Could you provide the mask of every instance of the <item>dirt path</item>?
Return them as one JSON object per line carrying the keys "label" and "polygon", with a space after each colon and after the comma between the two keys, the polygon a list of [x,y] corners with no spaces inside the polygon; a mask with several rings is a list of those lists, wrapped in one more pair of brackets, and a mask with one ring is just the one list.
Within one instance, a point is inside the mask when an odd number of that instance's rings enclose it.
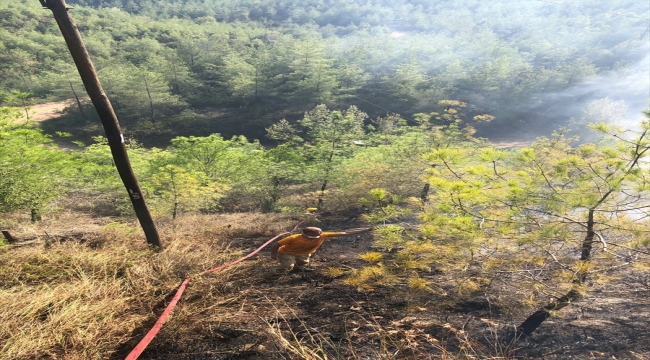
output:
{"label": "dirt path", "polygon": [[[57,118],[63,115],[63,110],[68,107],[74,106],[76,110],[76,103],[74,99],[69,99],[67,100],[38,104],[29,106],[27,110],[29,117],[29,121],[34,122],[43,122],[48,120]],[[54,137],[54,141],[60,149],[71,150],[77,150],[80,148],[76,145],[73,145],[71,141],[67,141],[60,137]],[[27,119],[24,108],[19,107],[15,107],[21,116],[17,119],[18,123],[23,123],[27,122]],[[83,102],[89,101],[88,97],[80,100]]]}
{"label": "dirt path", "polygon": [[[29,116],[29,120],[39,122],[55,118],[61,115],[62,110],[69,106],[74,105],[75,102],[74,99],[70,99],[62,101],[51,102],[29,106],[28,110]],[[23,108],[17,107],[20,111],[21,115],[20,121],[25,121],[26,119],[25,112]]]}

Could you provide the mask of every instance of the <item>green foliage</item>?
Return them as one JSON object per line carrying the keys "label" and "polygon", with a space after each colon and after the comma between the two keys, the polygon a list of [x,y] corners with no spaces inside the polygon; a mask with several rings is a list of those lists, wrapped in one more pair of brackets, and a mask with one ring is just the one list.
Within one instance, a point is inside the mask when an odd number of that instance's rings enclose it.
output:
{"label": "green foliage", "polygon": [[371,289],[377,285],[388,285],[394,282],[395,278],[382,263],[376,265],[364,267],[357,270],[353,270],[351,275],[343,281],[346,285],[354,286],[361,290]]}
{"label": "green foliage", "polygon": [[388,225],[383,227],[377,228],[374,233],[377,239],[375,245],[379,248],[386,251],[390,251],[394,248],[401,245],[405,240],[403,236],[405,230],[403,227],[395,225]]}
{"label": "green foliage", "polygon": [[377,203],[381,205],[383,200],[386,199],[387,195],[388,194],[386,190],[379,188],[375,188],[370,190],[370,194],[374,200],[375,199]]}
{"label": "green foliage", "polygon": [[224,185],[209,181],[205,173],[194,171],[189,172],[182,168],[172,165],[167,165],[158,169],[146,183],[147,197],[154,211],[162,211],[172,215],[172,218],[176,218],[179,213],[202,209],[212,209],[216,207],[220,198],[224,196],[226,188]]}
{"label": "green foliage", "polygon": [[[497,269],[505,272],[524,270],[532,266],[549,275],[548,281],[539,281],[534,285],[556,290],[558,295],[573,289],[583,294],[587,277],[600,284],[607,280],[599,273],[613,264],[611,256],[596,256],[602,252],[607,255],[607,243],[622,245],[622,239],[634,239],[636,245],[646,242],[648,196],[646,156],[650,149],[645,140],[648,130],[642,126],[624,132],[597,125],[599,131],[609,131],[607,141],[574,145],[575,138],[568,136],[566,129],[560,129],[549,138],[540,138],[526,149],[501,150],[471,141],[446,142],[447,146],[432,148],[423,158],[440,164],[428,170],[424,176],[430,187],[427,203],[414,200],[402,205],[384,204],[365,217],[367,221],[381,224],[407,218],[413,211],[421,220],[417,226],[386,225],[375,229],[375,248],[391,253],[383,255],[381,272],[389,274],[395,285],[405,281],[412,292],[426,288],[431,282],[423,278],[434,268],[444,271],[438,278],[455,280],[455,296],[468,297],[488,286]],[[388,283],[375,265],[351,275],[349,283],[360,288],[365,288]],[[387,195],[386,189],[376,188],[369,191],[374,203],[380,205]],[[525,289],[532,283],[524,281],[510,284],[516,288]],[[536,301],[529,299],[524,302],[532,306]],[[478,263],[482,269],[476,277]],[[395,213],[392,217],[386,216],[387,212]],[[449,288],[438,295],[448,294]]]}
{"label": "green foliage", "polygon": [[[305,114],[303,118],[298,122],[300,129],[283,120],[267,129],[268,136],[273,139],[283,141],[282,150],[286,154],[292,153],[293,165],[299,167],[301,180],[312,182],[315,188],[311,191],[319,191],[317,198],[317,205],[312,202],[303,205],[321,207],[325,199],[328,183],[333,179],[338,180],[341,164],[346,158],[350,158],[356,151],[354,142],[364,138],[363,124],[368,115],[360,111],[357,107],[353,106],[342,112],[329,110],[326,105],[321,104]],[[298,131],[302,131],[302,137],[297,136]],[[304,143],[303,138],[309,141]],[[301,163],[294,162],[300,160]]]}
{"label": "green foliage", "polygon": [[297,171],[292,168],[286,169],[287,165],[298,161],[290,151],[274,150],[266,153],[258,142],[249,142],[244,136],[236,136],[229,140],[225,140],[219,134],[214,134],[207,137],[179,137],[172,140],[170,163],[184,168],[190,171],[197,171],[206,175],[209,181],[225,185],[229,189],[224,192],[224,200],[231,209],[247,210],[258,209],[265,203],[268,210],[272,210],[280,196],[279,192],[284,183],[284,177],[290,177]]}
{"label": "green foliage", "polygon": [[[599,0],[587,12],[567,12],[540,2],[516,3],[499,0],[494,6],[478,1],[441,3],[421,2],[416,6],[404,3],[367,3],[336,0],[326,7],[304,0],[288,5],[276,0],[234,2],[177,0],[154,6],[150,2],[98,1],[78,0],[71,12],[83,35],[105,89],[125,126],[142,141],[152,141],[146,136],[154,132],[167,140],[179,135],[231,134],[246,132],[248,137],[259,136],[275,119],[288,118],[321,103],[339,108],[355,104],[374,117],[387,110],[410,115],[403,118],[439,125],[451,122],[489,121],[496,117],[514,126],[521,118],[510,113],[513,108],[545,109],[555,101],[545,95],[577,87],[586,78],[611,71],[625,72],[645,57],[646,26],[629,18],[616,16],[593,18],[592,12],[647,13],[646,5],[629,0],[613,4]],[[29,102],[71,99],[82,87],[53,17],[36,2],[6,2],[0,5],[0,75],[5,103],[13,90],[31,94]],[[589,106],[581,122],[598,121],[607,114],[622,115],[625,106],[606,99]],[[481,109],[463,104],[458,98],[480,99]],[[549,119],[542,110],[531,110],[526,118]],[[415,30],[402,34],[394,31],[397,26]],[[381,132],[391,132],[391,126],[381,125]],[[80,126],[88,120],[78,115]],[[482,109],[493,109],[488,116]]]}
{"label": "green foliage", "polygon": [[172,140],[171,149],[175,156],[174,161],[191,169],[195,169],[204,173],[213,181],[224,181],[228,178],[230,182],[243,181],[258,173],[249,173],[261,159],[263,154],[260,145],[256,142],[249,142],[244,136],[235,136],[230,140],[226,140],[217,133],[206,137],[178,137]]}
{"label": "green foliage", "polygon": [[300,123],[305,129],[308,138],[318,144],[328,144],[331,146],[335,146],[346,140],[350,140],[358,138],[363,135],[363,122],[369,116],[362,112],[357,107],[352,106],[343,112],[329,110],[326,105],[322,104],[317,106],[312,110],[306,113]]}
{"label": "green foliage", "polygon": [[32,220],[36,221],[51,202],[65,193],[65,179],[66,171],[70,166],[69,157],[66,152],[49,145],[52,139],[30,125],[17,123],[18,113],[10,108],[1,107],[0,115],[0,212],[9,212],[17,210],[28,210],[32,212]]}
{"label": "green foliage", "polygon": [[164,121],[172,114],[178,115],[186,104],[179,96],[171,93],[170,85],[164,74],[159,71],[167,66],[165,59],[147,57],[144,61],[150,61],[154,63],[149,63],[121,61],[114,62],[101,67],[98,71],[98,75],[102,80],[104,89],[112,99],[112,104],[120,118],[121,123],[134,128],[134,132],[146,132],[148,128],[139,122],[143,120],[153,123]]}
{"label": "green foliage", "polygon": [[285,119],[283,119],[266,129],[267,133],[267,137],[273,140],[277,141],[281,143],[286,143],[294,141],[300,144],[303,140],[296,135],[298,130]]}
{"label": "green foliage", "polygon": [[[94,204],[110,203],[122,209],[132,209],[122,183],[116,170],[110,149],[106,138],[100,136],[94,138],[95,143],[88,146],[81,151],[71,153],[76,165],[75,168],[76,172],[73,178],[73,185],[86,195],[94,199]],[[131,157],[131,161],[138,160]]]}

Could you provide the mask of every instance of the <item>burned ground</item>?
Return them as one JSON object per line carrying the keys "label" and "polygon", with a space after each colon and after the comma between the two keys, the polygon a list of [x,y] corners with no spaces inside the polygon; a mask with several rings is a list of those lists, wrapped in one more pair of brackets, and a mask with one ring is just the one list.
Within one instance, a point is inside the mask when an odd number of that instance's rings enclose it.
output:
{"label": "burned ground", "polygon": [[[441,304],[427,303],[425,298],[410,299],[404,294],[387,287],[378,287],[368,291],[360,291],[342,283],[344,277],[333,278],[325,275],[328,267],[359,267],[364,264],[357,255],[372,249],[372,234],[363,234],[356,236],[340,237],[325,244],[314,257],[309,271],[295,270],[287,274],[276,274],[267,253],[242,266],[226,282],[208,286],[223,294],[224,301],[198,313],[192,313],[192,303],[200,302],[201,288],[211,281],[208,277],[186,295],[182,312],[188,312],[166,324],[166,331],[143,353],[142,359],[299,359],[303,358],[372,359],[386,358],[405,359],[471,358],[576,359],[644,359],[650,356],[649,294],[648,280],[632,274],[624,275],[606,288],[590,292],[585,298],[553,316],[532,335],[509,349],[502,342],[505,334],[523,319],[530,310],[514,311],[498,307],[479,294],[463,301]],[[335,216],[322,219],[317,225],[326,229],[339,230],[363,226],[357,218]],[[198,318],[202,326],[191,340],[178,343],[174,340],[176,331],[184,331],[187,322]],[[263,242],[264,238],[242,238],[236,246],[247,252]]]}

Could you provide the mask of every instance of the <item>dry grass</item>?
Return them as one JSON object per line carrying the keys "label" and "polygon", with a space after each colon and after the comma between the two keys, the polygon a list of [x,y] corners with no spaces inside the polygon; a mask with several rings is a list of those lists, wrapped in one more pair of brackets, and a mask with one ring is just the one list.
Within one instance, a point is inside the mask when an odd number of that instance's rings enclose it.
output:
{"label": "dry grass", "polygon": [[[155,307],[186,277],[244,255],[235,246],[239,237],[270,237],[284,230],[296,221],[275,216],[252,214],[233,214],[218,216],[199,216],[185,217],[178,221],[159,220],[158,224],[165,246],[164,252],[154,253],[148,251],[140,230],[134,227],[115,223],[104,227],[96,226],[96,237],[91,246],[74,241],[13,248],[3,247],[0,256],[0,331],[0,352],[5,359],[106,359],[114,353],[119,345],[131,340],[144,323],[150,322],[160,312]],[[18,238],[27,234],[42,234],[47,230],[56,232],[66,228],[64,224],[45,223],[38,226],[30,224],[21,228],[14,221],[11,232]],[[211,274],[211,279],[230,276],[233,272]],[[77,217],[78,221],[92,221]]]}
{"label": "dry grass", "polygon": [[[445,339],[437,339],[423,330],[435,322],[420,321],[415,317],[407,317],[399,321],[394,321],[388,324],[380,324],[372,314],[364,311],[359,312],[353,317],[346,319],[346,330],[344,338],[338,341],[334,341],[315,327],[311,326],[299,318],[290,305],[285,303],[280,307],[274,306],[276,310],[276,319],[272,322],[266,322],[268,334],[281,358],[318,360],[337,359],[381,359],[442,360],[479,359],[502,360],[513,359],[514,356],[510,348],[500,346],[497,339],[488,350],[464,331],[456,328],[449,324],[440,324],[448,331]],[[290,319],[296,320],[297,325],[292,328]],[[452,343],[453,352],[447,348]]]}
{"label": "dry grass", "polygon": [[[6,359],[103,359],[122,356],[146,333],[182,280],[191,275],[235,259],[249,251],[251,238],[259,238],[259,244],[276,234],[292,228],[299,220],[271,214],[253,214],[199,215],[183,217],[177,220],[159,219],[158,224],[165,248],[162,253],[149,252],[140,230],[135,225],[118,223],[85,218],[77,214],[65,213],[60,218],[63,222],[45,221],[38,225],[19,226],[23,215],[14,218],[12,229],[17,238],[28,235],[49,238],[45,231],[51,234],[68,231],[94,233],[92,240],[85,243],[69,241],[12,248],[5,247],[0,257],[0,351]],[[232,289],[227,286],[239,286],[248,279],[261,279],[268,275],[268,266],[261,260],[252,260],[224,271],[193,279],[178,307],[149,348],[169,349],[169,343],[188,344],[207,335],[219,338],[219,325],[245,322],[258,323],[258,329],[267,334],[265,353],[272,358],[297,359],[315,359],[410,358],[415,359],[458,358],[447,353],[436,339],[419,330],[377,323],[370,314],[362,314],[346,323],[345,339],[334,341],[304,320],[292,329],[288,319],[300,319],[292,305],[277,297],[270,299],[266,292],[253,288]],[[249,241],[245,246],[238,246],[244,238]],[[281,319],[271,323],[270,318]]]}
{"label": "dry grass", "polygon": [[[0,339],[0,359],[96,359],[123,358],[152,326],[183,279],[238,258],[276,234],[291,229],[300,219],[274,214],[237,214],[184,216],[176,220],[162,219],[156,221],[166,249],[159,253],[149,252],[140,229],[134,225],[89,218],[73,213],[61,213],[60,222],[47,220],[37,225],[29,224],[23,215],[5,217],[17,239],[34,235],[44,240],[62,232],[92,233],[83,243],[72,240],[48,243],[43,241],[21,247],[0,246]],[[268,272],[273,265],[265,259],[258,257],[217,273],[193,279],[174,313],[142,357],[151,359],[177,354],[188,357],[221,354],[235,357],[247,353],[270,359],[503,359],[513,358],[511,349],[500,346],[498,338],[476,341],[456,323],[456,327],[423,315],[405,316],[385,302],[391,298],[356,296],[337,296],[337,292],[354,291],[336,279],[327,290],[301,278],[301,274],[285,275],[282,281]],[[364,306],[357,303],[359,299],[369,301]]]}

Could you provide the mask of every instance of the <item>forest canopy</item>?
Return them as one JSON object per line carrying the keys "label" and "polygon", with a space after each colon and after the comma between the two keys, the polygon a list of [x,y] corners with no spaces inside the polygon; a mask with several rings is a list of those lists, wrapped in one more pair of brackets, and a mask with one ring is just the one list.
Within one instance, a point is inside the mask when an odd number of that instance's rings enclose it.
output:
{"label": "forest canopy", "polygon": [[[506,125],[510,133],[537,131],[533,135],[545,134],[572,119],[579,124],[588,122],[580,111],[596,100],[603,107],[616,107],[621,121],[647,107],[648,37],[647,4],[636,1],[582,1],[571,6],[540,1],[436,1],[297,1],[121,1],[70,1],[72,14],[78,24],[103,83],[125,128],[142,142],[164,144],[175,135],[243,134],[264,141],[264,129],[284,117],[293,122],[319,103],[341,110],[353,105],[373,116],[399,114],[412,122],[414,113],[437,111],[439,100],[456,99],[469,103],[466,119],[489,112],[496,120],[478,128],[480,136],[496,137]],[[21,1],[0,4],[0,85],[5,105],[17,104],[10,91],[29,92],[28,103],[70,98],[84,92],[53,18],[35,2]],[[92,110],[81,113],[71,110],[67,122],[89,135],[98,135]]]}

